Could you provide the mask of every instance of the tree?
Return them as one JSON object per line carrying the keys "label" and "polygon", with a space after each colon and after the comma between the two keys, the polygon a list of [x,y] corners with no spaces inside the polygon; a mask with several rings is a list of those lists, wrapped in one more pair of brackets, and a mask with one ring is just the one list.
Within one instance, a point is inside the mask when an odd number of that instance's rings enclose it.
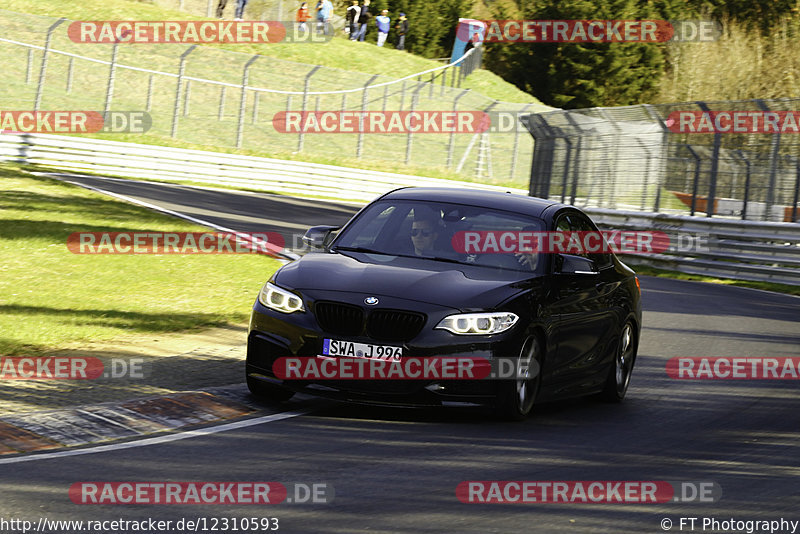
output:
{"label": "tree", "polygon": [[[656,93],[664,68],[664,45],[651,43],[536,43],[488,44],[486,65],[501,76],[550,105],[566,108],[578,108],[599,106],[628,105],[644,101]],[[534,4],[520,5],[520,14],[528,20],[636,20],[659,19],[661,8],[669,7],[651,2],[643,4],[634,0],[539,0]]]}

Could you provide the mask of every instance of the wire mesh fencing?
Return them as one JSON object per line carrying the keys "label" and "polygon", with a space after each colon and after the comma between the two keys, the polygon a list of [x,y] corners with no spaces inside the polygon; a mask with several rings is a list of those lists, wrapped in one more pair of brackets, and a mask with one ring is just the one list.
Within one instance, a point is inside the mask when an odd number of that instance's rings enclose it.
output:
{"label": "wire mesh fencing", "polygon": [[[281,112],[315,112],[504,111],[515,116],[531,111],[531,105],[499,102],[460,87],[468,71],[481,67],[482,46],[472,49],[462,60],[400,79],[241,53],[210,46],[169,43],[151,44],[74,42],[66,31],[72,21],[0,11],[0,51],[3,55],[6,90],[0,97],[2,109],[73,110],[144,110],[153,122],[145,137],[120,133],[119,140],[150,143],[186,143],[209,148],[238,149],[257,154],[293,158],[311,154],[321,161],[358,166],[365,161],[376,162],[387,170],[403,172],[408,169],[508,186],[527,187],[533,141],[523,128],[514,127],[502,132],[309,133],[280,131],[275,121]],[[202,10],[213,4],[186,0],[180,8]]]}
{"label": "wire mesh fencing", "polygon": [[797,222],[800,185],[800,99],[779,99],[688,103],[554,111],[527,116],[524,120],[535,140],[531,171],[530,191],[532,195],[555,198],[575,205],[738,218],[746,220]]}

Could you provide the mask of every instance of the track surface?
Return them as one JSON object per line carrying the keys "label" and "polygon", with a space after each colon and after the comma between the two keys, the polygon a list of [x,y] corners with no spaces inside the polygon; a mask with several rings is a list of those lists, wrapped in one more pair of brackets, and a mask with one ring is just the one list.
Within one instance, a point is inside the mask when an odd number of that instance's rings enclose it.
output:
{"label": "track surface", "polygon": [[[662,532],[661,519],[669,518],[678,532],[680,517],[699,517],[694,531],[702,531],[701,518],[749,520],[800,520],[800,404],[797,381],[690,381],[669,379],[665,372],[665,361],[674,356],[800,356],[800,299],[734,287],[643,277],[644,326],[637,364],[626,402],[617,406],[586,399],[536,407],[536,415],[524,423],[498,423],[481,409],[404,410],[347,405],[325,400],[291,401],[282,405],[263,404],[265,414],[310,407],[310,414],[173,442],[79,456],[0,465],[0,517],[31,519],[143,519],[149,517],[175,521],[183,517],[279,517],[281,532]],[[331,504],[256,506],[77,506],[70,501],[66,490],[76,481],[233,481],[326,482],[335,488],[335,500]],[[723,487],[721,501],[714,503],[612,504],[463,504],[455,496],[456,485],[466,480],[637,480],[712,481]],[[171,209],[217,219],[238,230],[265,230],[248,226],[264,218],[279,228],[342,223],[355,207],[263,195],[240,194],[80,178],[85,183],[146,200],[165,199]]]}

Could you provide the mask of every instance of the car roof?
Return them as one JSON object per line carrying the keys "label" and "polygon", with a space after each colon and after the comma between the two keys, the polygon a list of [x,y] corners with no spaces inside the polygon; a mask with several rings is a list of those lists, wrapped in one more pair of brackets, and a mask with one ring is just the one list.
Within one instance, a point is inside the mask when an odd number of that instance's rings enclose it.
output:
{"label": "car roof", "polygon": [[497,191],[455,188],[413,187],[408,187],[395,190],[384,195],[381,199],[390,199],[435,201],[494,208],[498,209],[526,214],[531,216],[540,217],[545,210],[553,206],[565,206],[558,202],[539,198]]}

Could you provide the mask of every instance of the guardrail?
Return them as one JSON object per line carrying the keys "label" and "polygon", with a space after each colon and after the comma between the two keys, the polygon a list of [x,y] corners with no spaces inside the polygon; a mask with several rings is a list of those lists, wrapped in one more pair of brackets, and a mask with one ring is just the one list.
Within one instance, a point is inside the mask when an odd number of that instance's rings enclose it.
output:
{"label": "guardrail", "polygon": [[[526,190],[505,188],[491,185],[356,169],[320,164],[92,139],[40,134],[1,134],[0,139],[0,161],[11,161],[56,169],[142,179],[217,185],[305,196],[317,196],[365,202],[395,188],[406,186],[459,187],[527,194]],[[613,229],[657,230],[668,234],[674,244],[687,236],[694,236],[696,245],[684,254],[680,250],[659,254],[625,255],[624,260],[632,265],[644,265],[681,272],[747,280],[768,281],[800,285],[800,224],[729,220],[593,208],[584,208],[601,227]]]}
{"label": "guardrail", "polygon": [[527,194],[526,190],[501,187],[477,183],[456,181],[342,167],[337,166],[187,149],[146,145],[88,138],[41,134],[1,134],[0,139],[0,161],[11,161],[51,168],[131,178],[218,185],[304,196],[319,196],[346,200],[369,201],[381,194],[402,186],[460,187]]}
{"label": "guardrail", "polygon": [[714,219],[703,217],[680,216],[594,208],[584,209],[602,227],[611,229],[646,230],[659,231],[667,234],[674,249],[661,254],[630,254],[623,257],[624,261],[632,266],[645,265],[660,269],[725,278],[755,281],[765,281],[796,285],[800,285],[800,224],[794,224]]}

